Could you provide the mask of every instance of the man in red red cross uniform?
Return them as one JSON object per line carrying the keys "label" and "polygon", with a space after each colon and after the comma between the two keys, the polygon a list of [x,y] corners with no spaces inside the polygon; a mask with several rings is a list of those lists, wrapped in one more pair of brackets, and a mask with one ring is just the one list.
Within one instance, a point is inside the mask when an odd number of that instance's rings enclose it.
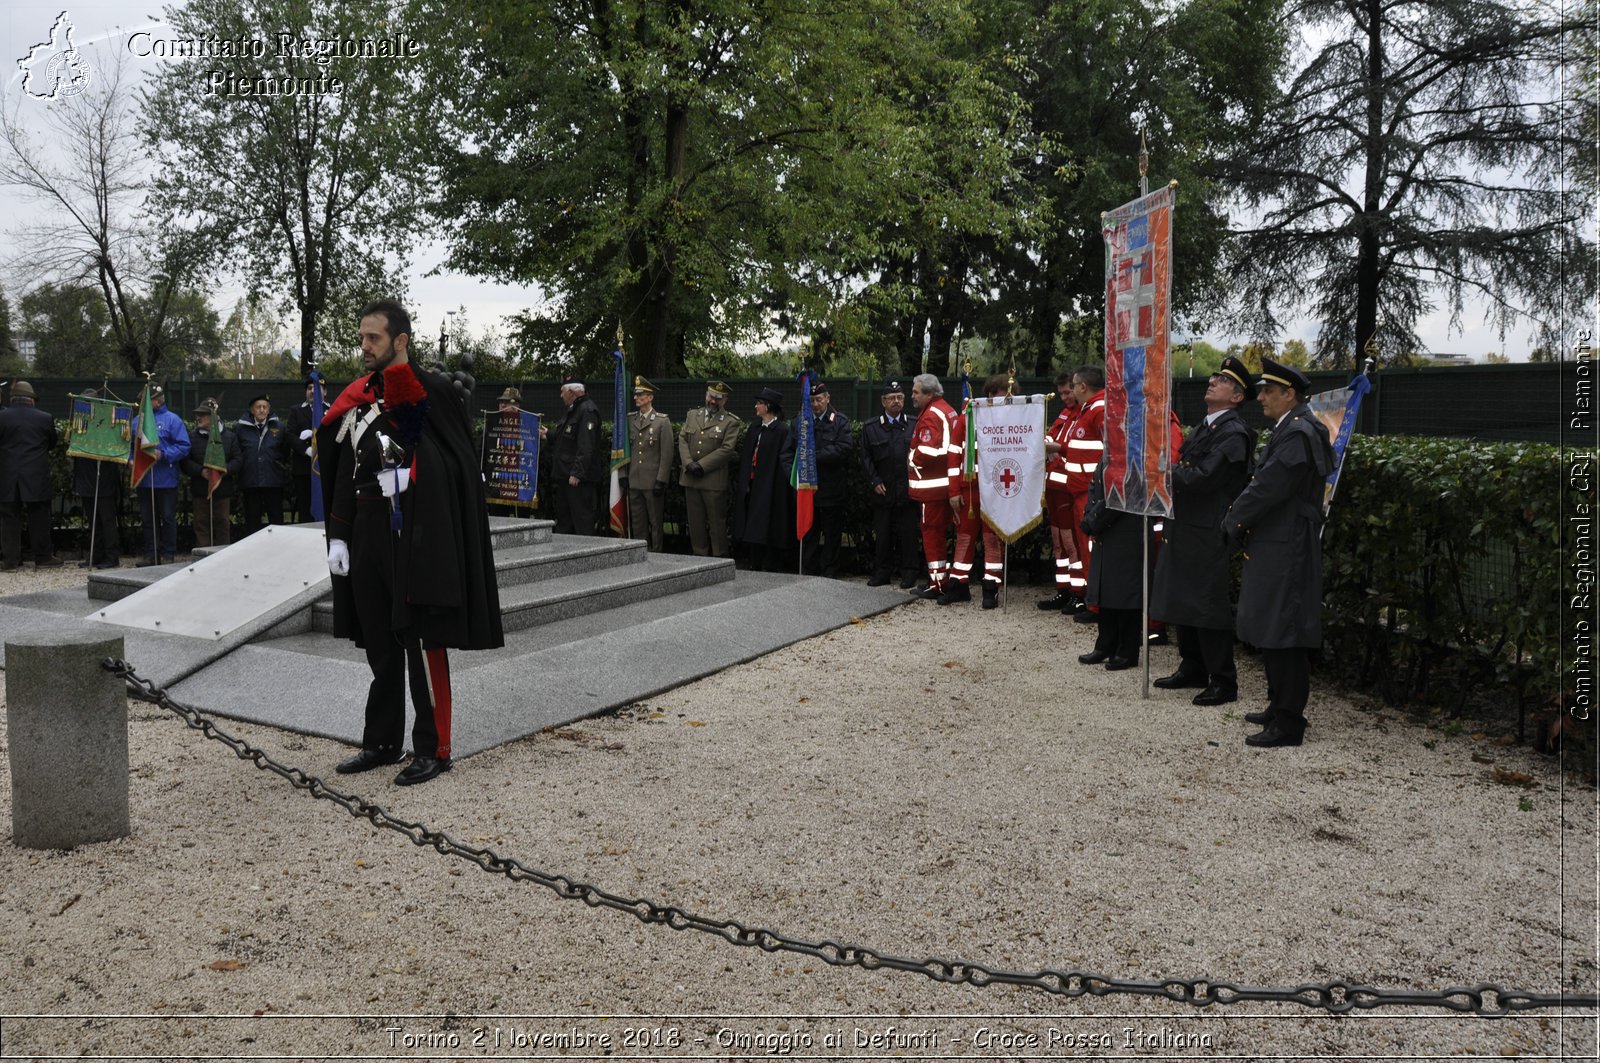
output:
{"label": "man in red red cross uniform", "polygon": [[910,500],[921,505],[921,528],[924,554],[928,569],[929,586],[912,592],[920,597],[935,599],[944,591],[948,569],[947,535],[953,520],[950,498],[949,451],[952,444],[951,426],[955,413],[943,398],[943,386],[934,374],[919,374],[912,380],[911,401],[920,414],[912,431],[908,456],[908,488]]}
{"label": "man in red red cross uniform", "polygon": [[1038,608],[1046,610],[1063,610],[1074,614],[1081,606],[1081,598],[1073,591],[1072,578],[1075,570],[1082,577],[1085,573],[1076,547],[1073,497],[1068,489],[1068,477],[1064,452],[1072,426],[1082,407],[1072,390],[1072,372],[1066,371],[1056,376],[1055,387],[1064,407],[1046,433],[1046,465],[1045,506],[1055,567],[1055,596],[1039,601]]}
{"label": "man in red red cross uniform", "polygon": [[[1004,555],[1001,540],[981,519],[981,500],[976,472],[976,454],[966,455],[968,410],[964,409],[952,422],[952,442],[950,452],[951,506],[956,527],[956,536],[949,579],[944,594],[937,599],[937,604],[944,605],[970,601],[970,581],[975,562],[977,542],[981,534],[984,547],[985,564],[982,592],[982,608],[992,609],[998,606],[998,591],[1003,581]],[[1003,396],[1009,388],[1005,374],[995,374],[986,379],[984,386],[985,397]],[[974,474],[970,479],[962,475],[969,467]]]}
{"label": "man in red red cross uniform", "polygon": [[[1087,571],[1090,549],[1089,540],[1081,525],[1088,498],[1090,482],[1104,455],[1104,434],[1105,380],[1103,368],[1086,364],[1072,372],[1072,392],[1082,407],[1070,428],[1062,453],[1067,479],[1066,485],[1072,502],[1074,546],[1077,560],[1072,567],[1069,585],[1071,592],[1081,600],[1087,595]],[[1085,623],[1097,622],[1094,613],[1087,610],[1077,615]]]}

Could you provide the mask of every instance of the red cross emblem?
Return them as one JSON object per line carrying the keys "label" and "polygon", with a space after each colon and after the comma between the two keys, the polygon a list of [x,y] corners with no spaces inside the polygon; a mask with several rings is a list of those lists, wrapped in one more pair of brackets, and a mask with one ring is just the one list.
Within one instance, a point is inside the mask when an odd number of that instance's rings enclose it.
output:
{"label": "red cross emblem", "polygon": [[1016,482],[1016,478],[1009,467],[1002,469],[1000,481],[1005,491],[1009,496],[1011,486]]}

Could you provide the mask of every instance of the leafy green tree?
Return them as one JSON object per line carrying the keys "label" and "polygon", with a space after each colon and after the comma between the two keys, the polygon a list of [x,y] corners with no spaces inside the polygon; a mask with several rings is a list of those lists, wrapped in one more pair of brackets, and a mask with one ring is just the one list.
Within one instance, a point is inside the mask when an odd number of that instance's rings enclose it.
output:
{"label": "leafy green tree", "polygon": [[1232,191],[1215,161],[1235,151],[1269,102],[1285,58],[1286,30],[1279,15],[1283,0],[1197,0],[1176,4],[1150,4],[1133,0],[1093,0],[1075,5],[1029,0],[1000,0],[983,6],[1034,128],[1053,147],[1023,160],[1023,179],[1044,193],[1046,229],[1037,239],[998,244],[983,275],[998,297],[985,300],[970,319],[976,331],[1006,345],[1032,372],[1047,376],[1055,366],[1103,360],[1104,260],[1101,213],[1138,197],[1141,131],[1147,131],[1150,188],[1178,181],[1178,202],[1174,235],[1173,313],[1193,331],[1200,331],[1218,298],[1220,252],[1229,232],[1226,221]]}
{"label": "leafy green tree", "polygon": [[[634,363],[644,375],[680,375],[695,351],[733,348],[761,339],[821,339],[854,332],[860,288],[894,234],[885,219],[909,218],[922,200],[924,230],[943,204],[941,225],[960,231],[989,216],[993,174],[1009,162],[995,135],[969,136],[978,124],[995,128],[997,89],[942,56],[943,46],[970,16],[963,0],[873,1],[844,5],[818,0],[752,6],[737,0],[636,0],[630,3],[557,1],[534,11],[512,0],[424,1],[441,70],[438,217],[450,221],[451,266],[513,283],[538,284],[551,300],[546,310],[518,322],[516,339],[552,367],[603,372],[619,323]],[[959,184],[929,178],[928,149],[945,138],[980,160]],[[905,84],[923,75],[933,79],[914,93]],[[960,127],[949,122],[965,115],[985,116]],[[897,250],[914,256],[914,240]],[[926,106],[939,85],[938,107]]]}
{"label": "leafy green tree", "polygon": [[284,323],[275,306],[261,295],[245,295],[238,299],[221,329],[221,362],[216,368],[225,375],[253,378],[265,377],[264,367],[269,361],[275,364],[284,349]]}
{"label": "leafy green tree", "polygon": [[166,319],[163,346],[164,360],[169,369],[186,372],[192,376],[214,374],[222,365],[223,348],[222,330],[219,315],[202,294],[191,289],[175,292],[165,313]]}
{"label": "leafy green tree", "polygon": [[48,282],[37,286],[23,297],[19,306],[24,330],[37,342],[32,372],[45,376],[96,376],[117,373],[117,344],[111,330],[108,311],[100,292],[88,284],[60,284]]}
{"label": "leafy green tree", "polygon": [[1592,301],[1594,244],[1583,224],[1587,204],[1561,187],[1567,163],[1592,155],[1592,104],[1554,89],[1566,50],[1592,49],[1593,18],[1557,5],[1515,5],[1493,0],[1309,0],[1297,9],[1301,30],[1315,43],[1256,135],[1228,164],[1258,218],[1241,229],[1231,262],[1241,320],[1253,334],[1274,335],[1285,307],[1308,308],[1322,324],[1316,356],[1322,363],[1347,366],[1374,334],[1386,352],[1418,349],[1415,323],[1442,298],[1458,323],[1468,297],[1482,298],[1502,328],[1526,316],[1549,336],[1572,308]]}
{"label": "leafy green tree", "polygon": [[4,290],[0,288],[0,374],[12,375],[23,368],[20,354],[13,333],[10,301]]}
{"label": "leafy green tree", "polygon": [[[288,303],[300,316],[300,356],[353,349],[358,306],[374,296],[404,296],[399,277],[417,220],[416,153],[422,62],[413,55],[353,56],[317,45],[319,41],[393,40],[388,34],[408,28],[403,0],[266,0],[244,5],[231,0],[193,0],[166,11],[172,37],[269,41],[265,56],[170,58],[162,63],[145,98],[145,128],[163,163],[155,198],[167,209],[200,219],[213,261],[239,275],[253,291]],[[279,48],[280,34],[297,44]]]}

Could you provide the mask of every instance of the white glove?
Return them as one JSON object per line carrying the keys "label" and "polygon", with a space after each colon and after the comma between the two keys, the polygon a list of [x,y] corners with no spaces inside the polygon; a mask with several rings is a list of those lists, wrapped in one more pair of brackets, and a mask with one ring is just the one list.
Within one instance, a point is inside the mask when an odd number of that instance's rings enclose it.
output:
{"label": "white glove", "polygon": [[387,498],[392,498],[405,492],[409,486],[410,478],[409,468],[401,467],[394,469],[385,469],[380,471],[377,477],[383,496]]}
{"label": "white glove", "polygon": [[310,439],[313,433],[313,432],[310,428],[304,430],[300,433],[299,438],[302,442]]}
{"label": "white glove", "polygon": [[328,552],[328,566],[331,574],[337,576],[349,576],[350,558],[348,548],[345,542],[341,540],[335,539],[329,541]]}
{"label": "white glove", "polygon": [[314,457],[313,448],[309,446],[305,448],[304,452],[307,457]]}

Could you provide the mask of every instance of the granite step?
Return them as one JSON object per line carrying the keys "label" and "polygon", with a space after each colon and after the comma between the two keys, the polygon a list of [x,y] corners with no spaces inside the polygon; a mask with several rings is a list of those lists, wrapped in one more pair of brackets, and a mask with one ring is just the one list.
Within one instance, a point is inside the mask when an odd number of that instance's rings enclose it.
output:
{"label": "granite step", "polygon": [[[182,569],[191,562],[186,560],[164,565],[146,567],[98,570],[91,573],[87,586],[87,595],[91,600],[116,601]],[[500,553],[552,543],[554,521],[490,516],[491,547],[499,558]],[[226,546],[196,548],[193,552],[194,557],[204,557],[225,550]],[[320,522],[307,522],[303,527],[321,527]],[[620,540],[600,540],[593,541],[624,542]]]}
{"label": "granite step", "polygon": [[[503,629],[510,632],[608,610],[634,602],[664,597],[734,579],[735,568],[732,560],[645,553],[640,542],[636,561],[601,567],[588,566],[568,574],[500,585],[500,599]],[[333,629],[332,602],[325,599],[311,609],[311,631],[331,633]],[[634,555],[625,546],[605,551],[590,550],[573,556],[579,563]],[[294,632],[286,628],[267,633],[267,637],[280,637]],[[598,542],[627,543],[636,541],[597,540]],[[555,542],[563,545],[567,537],[561,536]]]}

